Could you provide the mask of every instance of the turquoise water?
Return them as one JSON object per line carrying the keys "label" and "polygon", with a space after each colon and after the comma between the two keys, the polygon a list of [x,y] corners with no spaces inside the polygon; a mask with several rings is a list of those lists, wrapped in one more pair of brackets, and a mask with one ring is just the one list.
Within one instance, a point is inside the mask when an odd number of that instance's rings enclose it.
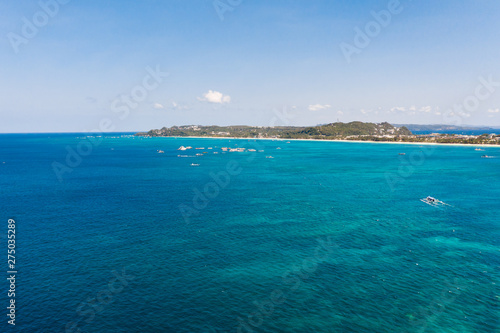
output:
{"label": "turquoise water", "polygon": [[[321,142],[154,138],[144,138],[113,134],[90,140],[79,134],[0,135],[0,208],[2,224],[1,251],[6,251],[7,219],[15,219],[17,247],[16,328],[8,327],[4,313],[0,331],[45,332],[123,332],[500,332],[499,309],[500,227],[500,158],[482,159],[480,155],[500,156],[500,148],[487,148],[484,152],[465,147]],[[418,200],[431,195],[453,206],[433,207]],[[257,152],[221,152],[219,147],[247,147]],[[82,155],[66,163],[68,149],[80,150]],[[59,180],[53,169],[53,161],[66,168]],[[177,151],[180,145],[206,148],[202,150]],[[0,295],[1,308],[9,303],[4,291]]]}

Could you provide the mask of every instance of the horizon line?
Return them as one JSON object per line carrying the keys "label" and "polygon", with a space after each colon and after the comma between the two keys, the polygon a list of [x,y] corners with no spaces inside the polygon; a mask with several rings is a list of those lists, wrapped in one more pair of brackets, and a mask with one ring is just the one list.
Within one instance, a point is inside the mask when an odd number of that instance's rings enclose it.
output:
{"label": "horizon line", "polygon": [[[0,135],[5,134],[73,134],[104,133],[102,134],[111,133],[134,133],[147,132],[156,128],[151,128],[147,130],[137,130],[109,131],[103,132],[99,131],[95,132],[89,131],[58,131],[36,132],[0,132]],[[412,123],[402,124],[392,123],[385,121],[374,124],[388,123],[394,126],[396,125],[401,126],[452,126],[460,128],[468,128],[472,129],[476,128],[479,129],[483,128],[494,129],[500,129],[500,125],[495,125],[491,126],[487,125],[462,125],[440,124],[410,124]],[[211,126],[228,127],[237,126],[260,127],[268,128],[277,127],[313,127],[327,125],[333,123],[324,123],[326,124],[306,125],[299,125],[277,126],[246,125],[239,124],[229,125],[214,125],[216,124],[208,125],[191,124],[179,125],[171,125],[170,127],[198,126],[207,127]],[[358,121],[342,122],[339,123],[345,123],[360,122],[362,121]],[[165,126],[155,129],[160,129],[167,126]],[[369,123],[371,122],[361,122],[363,123]]]}

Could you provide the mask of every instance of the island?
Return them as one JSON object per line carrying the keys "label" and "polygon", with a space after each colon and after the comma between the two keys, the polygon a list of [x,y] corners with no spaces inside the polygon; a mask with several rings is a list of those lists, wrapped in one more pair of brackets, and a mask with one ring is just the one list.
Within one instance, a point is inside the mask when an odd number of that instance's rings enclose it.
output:
{"label": "island", "polygon": [[194,137],[237,138],[274,139],[294,139],[363,141],[384,142],[402,142],[455,144],[500,145],[500,135],[487,133],[479,135],[451,134],[442,133],[420,134],[414,134],[405,126],[397,127],[386,122],[378,123],[368,123],[355,121],[347,123],[339,122],[308,127],[284,126],[269,127],[253,126],[210,126],[192,125],[165,127],[135,134],[137,136],[162,137]]}

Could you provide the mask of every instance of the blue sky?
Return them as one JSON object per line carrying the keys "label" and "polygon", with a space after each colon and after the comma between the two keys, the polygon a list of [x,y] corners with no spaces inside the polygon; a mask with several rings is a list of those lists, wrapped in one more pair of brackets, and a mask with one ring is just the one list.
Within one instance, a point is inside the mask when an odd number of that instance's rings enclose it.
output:
{"label": "blue sky", "polygon": [[[495,0],[433,1],[427,0],[373,1],[195,0],[93,1],[43,0],[39,1],[4,1],[0,3],[0,132],[61,132],[94,130],[104,120],[116,131],[136,131],[182,124],[308,125],[353,120],[376,122],[461,124],[500,126],[500,19],[500,2]],[[158,82],[149,78],[151,70],[164,73]],[[372,12],[390,14],[378,22]]]}

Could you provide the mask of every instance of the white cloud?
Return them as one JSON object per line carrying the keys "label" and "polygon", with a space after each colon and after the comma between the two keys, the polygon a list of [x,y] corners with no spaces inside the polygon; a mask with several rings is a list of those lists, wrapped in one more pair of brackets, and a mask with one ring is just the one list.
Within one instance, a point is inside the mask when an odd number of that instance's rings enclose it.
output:
{"label": "white cloud", "polygon": [[498,109],[490,109],[489,108],[488,113],[500,113],[500,109],[496,108]]}
{"label": "white cloud", "polygon": [[205,101],[211,103],[221,104],[228,103],[231,101],[231,97],[227,95],[225,95],[217,91],[215,91],[209,90],[207,93],[203,94],[203,97],[198,97],[198,100],[203,101]]}
{"label": "white cloud", "polygon": [[410,107],[409,110],[412,111],[416,111],[416,105],[415,107],[414,105]]}
{"label": "white cloud", "polygon": [[164,106],[162,104],[158,103],[154,103],[153,106],[154,109],[164,109]]}
{"label": "white cloud", "polygon": [[403,112],[407,109],[404,107],[394,107],[389,110],[392,112],[399,111],[402,112]]}
{"label": "white cloud", "polygon": [[421,107],[419,111],[428,113],[432,111],[432,107],[430,106],[424,106],[426,107]]}
{"label": "white cloud", "polygon": [[344,112],[339,110],[338,112],[337,110],[337,114],[340,115],[344,115]]}
{"label": "white cloud", "polygon": [[308,111],[317,111],[326,109],[331,108],[331,105],[326,104],[328,105],[314,104],[316,105],[309,105],[308,109],[310,110]]}

